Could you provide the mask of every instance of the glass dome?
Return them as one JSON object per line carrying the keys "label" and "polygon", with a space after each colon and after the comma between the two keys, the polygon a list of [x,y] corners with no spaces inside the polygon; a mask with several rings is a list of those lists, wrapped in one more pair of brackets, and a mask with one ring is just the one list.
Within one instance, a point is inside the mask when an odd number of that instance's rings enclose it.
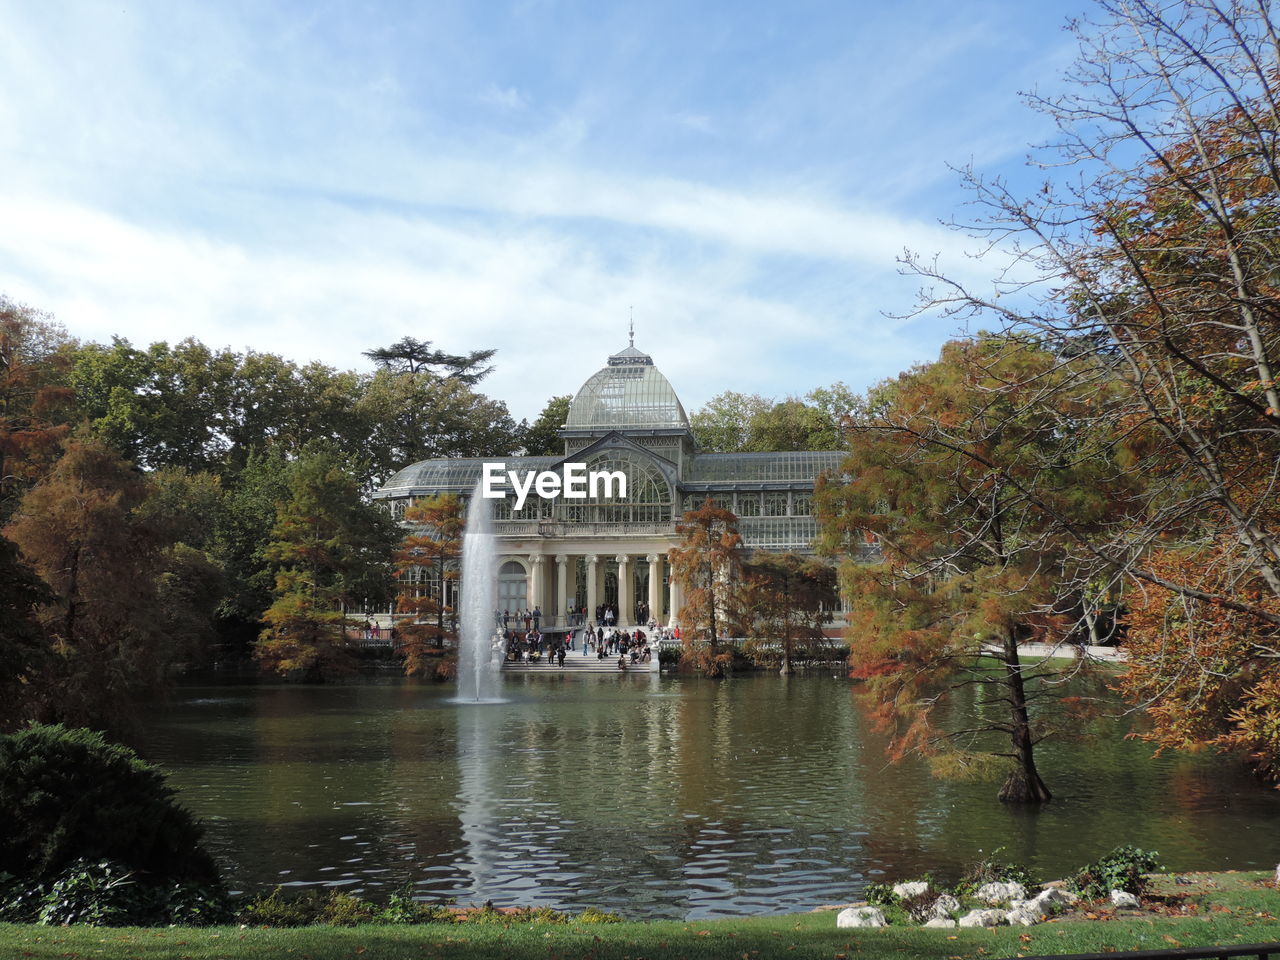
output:
{"label": "glass dome", "polygon": [[653,359],[632,345],[610,357],[606,366],[586,381],[571,403],[565,426],[567,430],[630,429],[690,429],[686,413],[669,381],[653,364]]}

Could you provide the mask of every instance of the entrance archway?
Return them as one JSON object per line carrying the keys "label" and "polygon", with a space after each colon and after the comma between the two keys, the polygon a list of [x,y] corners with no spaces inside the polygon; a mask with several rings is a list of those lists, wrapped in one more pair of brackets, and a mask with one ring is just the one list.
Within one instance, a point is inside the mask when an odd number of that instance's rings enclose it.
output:
{"label": "entrance archway", "polygon": [[527,609],[527,575],[523,566],[517,561],[512,560],[503,564],[499,571],[497,601],[499,611],[514,613]]}

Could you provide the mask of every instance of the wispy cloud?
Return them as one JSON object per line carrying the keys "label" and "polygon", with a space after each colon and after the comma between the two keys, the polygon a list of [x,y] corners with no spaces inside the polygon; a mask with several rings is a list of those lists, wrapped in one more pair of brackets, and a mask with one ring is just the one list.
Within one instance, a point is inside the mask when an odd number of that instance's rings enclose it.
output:
{"label": "wispy cloud", "polygon": [[514,86],[502,87],[491,83],[481,93],[478,98],[479,102],[486,105],[504,110],[518,110],[524,108],[528,103],[528,98]]}
{"label": "wispy cloud", "polygon": [[[540,2],[480,18],[471,4],[385,5],[372,18],[337,8],[296,10],[288,6],[55,7],[0,1],[0,125],[14,137],[0,164],[0,291],[51,310],[80,336],[178,339],[185,335],[352,367],[369,346],[410,333],[458,349],[498,346],[500,366],[488,386],[520,415],[533,417],[548,396],[571,391],[623,342],[628,307],[635,306],[639,336],[691,407],[728,387],[780,396],[839,379],[863,385],[928,356],[952,330],[939,323],[902,327],[881,314],[906,310],[915,285],[895,272],[903,248],[940,253],[975,282],[993,271],[964,257],[968,242],[936,223],[955,206],[943,160],[962,162],[978,149],[997,164],[1018,153],[1029,129],[1010,118],[1021,68],[996,93],[988,66],[965,61],[992,44],[989,25],[1029,14],[1012,0],[984,0],[981,22],[930,40],[907,28],[927,13],[955,18],[940,0],[895,13],[901,35],[863,10],[828,24],[806,7],[784,24],[767,4],[746,17],[736,8],[603,6],[592,19]],[[1032,58],[1059,42],[1048,29],[1025,53]],[[921,113],[940,88],[950,96]]]}

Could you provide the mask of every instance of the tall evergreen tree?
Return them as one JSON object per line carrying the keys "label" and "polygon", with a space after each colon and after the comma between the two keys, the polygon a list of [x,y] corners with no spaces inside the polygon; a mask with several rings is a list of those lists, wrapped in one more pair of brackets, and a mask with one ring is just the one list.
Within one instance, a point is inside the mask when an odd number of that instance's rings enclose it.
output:
{"label": "tall evergreen tree", "polygon": [[377,602],[387,598],[391,549],[398,536],[394,522],[384,510],[361,500],[359,481],[345,467],[341,458],[328,444],[314,444],[289,470],[287,498],[278,505],[275,522],[263,555],[275,566],[275,599],[264,615],[265,626],[254,654],[265,670],[315,681],[352,669],[352,653],[346,638],[347,607],[355,602]]}
{"label": "tall evergreen tree", "polygon": [[442,376],[457,380],[468,385],[474,385],[492,372],[493,366],[484,366],[496,353],[496,349],[478,350],[462,355],[455,355],[433,348],[430,341],[422,341],[406,336],[392,345],[364,351],[363,355],[371,360],[382,369],[397,374]]}

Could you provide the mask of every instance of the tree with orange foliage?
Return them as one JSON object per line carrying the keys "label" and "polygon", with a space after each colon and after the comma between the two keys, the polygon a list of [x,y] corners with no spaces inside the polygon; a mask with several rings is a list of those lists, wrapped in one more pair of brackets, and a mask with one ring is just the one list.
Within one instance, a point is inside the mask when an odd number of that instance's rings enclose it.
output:
{"label": "tree with orange foliage", "polygon": [[456,641],[456,615],[453,601],[459,576],[458,561],[461,555],[465,518],[461,499],[452,493],[421,499],[405,512],[404,523],[406,533],[393,558],[398,578],[397,612],[408,616],[397,621],[398,649],[404,659],[405,671],[408,676],[434,675],[442,680],[452,675],[454,659],[444,656],[446,641]]}
{"label": "tree with orange foliage", "polygon": [[[685,513],[675,528],[680,542],[667,553],[674,576],[684,592],[684,602],[678,614],[684,646],[684,659],[708,676],[723,676],[730,667],[733,654],[719,650],[719,630],[734,619],[740,596],[740,570],[744,556],[743,541],[738,529],[738,518],[733,512],[717,506],[708,497],[701,507]],[[698,642],[700,635],[706,638],[705,647]]]}
{"label": "tree with orange foliage", "polygon": [[0,521],[6,519],[23,490],[40,477],[58,456],[74,415],[71,391],[67,385],[71,362],[68,349],[70,341],[65,332],[42,314],[0,296]]}
{"label": "tree with orange foliage", "polygon": [[[1145,484],[1116,506],[1108,529],[1087,533],[1060,522],[1105,581],[1135,580],[1280,626],[1280,614],[1234,587],[1260,581],[1270,596],[1280,598],[1280,496],[1276,496],[1280,455],[1280,277],[1275,268],[1280,249],[1280,26],[1266,7],[1190,0],[1175,5],[1099,0],[1100,22],[1074,22],[1081,49],[1062,94],[1029,99],[1057,125],[1059,137],[1037,160],[1079,175],[1060,189],[1049,183],[1032,197],[1013,195],[1004,183],[965,173],[983,217],[970,228],[1016,260],[1002,263],[995,296],[969,289],[928,262],[908,260],[929,285],[925,307],[1001,325],[1010,336],[1035,336],[1064,358],[1064,388],[1078,390],[1104,376],[1119,388],[1075,427],[1109,437]],[[1146,561],[1154,550],[1195,545],[1212,545],[1215,567],[1231,566],[1233,578],[1208,577],[1199,563],[1158,572]]]}
{"label": "tree with orange foliage", "polygon": [[[1036,765],[1034,746],[1053,731],[1052,706],[1060,700],[1063,674],[1086,672],[1087,661],[1025,663],[1018,649],[1023,640],[1066,641],[1072,626],[1066,612],[1078,605],[1082,587],[1067,540],[1039,507],[1045,503],[1083,527],[1106,510],[1107,453],[1071,432],[1070,423],[1089,402],[1056,390],[1058,357],[1020,341],[984,336],[946,345],[938,362],[918,367],[872,390],[864,409],[847,423],[850,452],[843,477],[820,480],[817,493],[821,548],[841,558],[841,584],[855,611],[850,620],[851,676],[861,681],[881,727],[893,734],[889,750],[895,760],[913,752],[933,759],[939,772],[970,773],[997,767],[1007,769],[1000,800],[1032,804],[1052,798]],[[972,714],[958,721],[954,713],[972,691]],[[870,533],[879,547],[878,556],[868,556],[864,542]],[[1013,382],[1028,385],[1021,393],[1004,389]]]}
{"label": "tree with orange foliage", "polygon": [[50,669],[37,680],[41,695],[32,719],[91,726],[119,733],[132,725],[134,704],[141,698],[154,695],[165,686],[175,651],[157,614],[157,578],[163,568],[165,538],[142,510],[149,491],[146,478],[112,449],[82,434],[66,442],[65,451],[45,476],[23,496],[3,533],[19,548],[23,561],[48,585],[49,594],[36,611],[46,648],[54,654]]}
{"label": "tree with orange foliage", "polygon": [[[1157,587],[1146,587],[1129,591],[1126,646],[1130,655],[1130,667],[1117,681],[1120,692],[1141,708],[1149,723],[1137,735],[1163,748],[1194,749],[1207,745],[1242,755],[1266,779],[1280,784],[1280,631],[1247,613]],[[1223,544],[1219,549],[1159,550],[1147,559],[1151,567],[1172,580],[1188,577],[1187,564],[1200,568],[1196,578],[1220,589],[1230,589],[1244,600],[1280,612],[1280,606],[1262,580],[1240,586],[1230,562],[1216,564],[1217,556],[1230,558],[1235,545]]]}
{"label": "tree with orange foliage", "polygon": [[[1010,336],[1037,336],[1064,358],[1063,388],[1078,391],[1105,376],[1116,388],[1074,427],[1107,441],[1141,483],[1114,500],[1108,522],[1092,529],[1077,528],[1065,514],[1052,517],[1103,589],[1123,588],[1138,599],[1135,680],[1125,687],[1147,710],[1159,709],[1160,683],[1181,650],[1189,659],[1177,669],[1192,671],[1214,696],[1230,696],[1233,684],[1219,685],[1222,661],[1200,656],[1196,640],[1213,627],[1233,632],[1221,641],[1237,660],[1227,676],[1252,675],[1280,625],[1280,246],[1280,24],[1268,4],[1222,4],[1212,0],[1159,4],[1144,0],[1097,0],[1101,17],[1073,22],[1081,48],[1061,94],[1029,100],[1057,126],[1057,137],[1033,161],[1058,171],[1059,185],[1048,184],[1032,195],[1015,195],[1004,182],[965,173],[982,215],[970,228],[1002,256],[994,289],[972,290],[931,263],[908,259],[928,285],[923,306],[987,324],[995,319]],[[1168,689],[1170,711],[1184,716],[1159,735],[1164,744],[1222,742],[1221,710],[1205,698],[1181,696],[1175,682]],[[1256,718],[1269,684],[1247,684],[1254,694],[1229,709]],[[1161,637],[1162,611],[1169,613],[1170,634]],[[1193,714],[1207,709],[1205,728]]]}

